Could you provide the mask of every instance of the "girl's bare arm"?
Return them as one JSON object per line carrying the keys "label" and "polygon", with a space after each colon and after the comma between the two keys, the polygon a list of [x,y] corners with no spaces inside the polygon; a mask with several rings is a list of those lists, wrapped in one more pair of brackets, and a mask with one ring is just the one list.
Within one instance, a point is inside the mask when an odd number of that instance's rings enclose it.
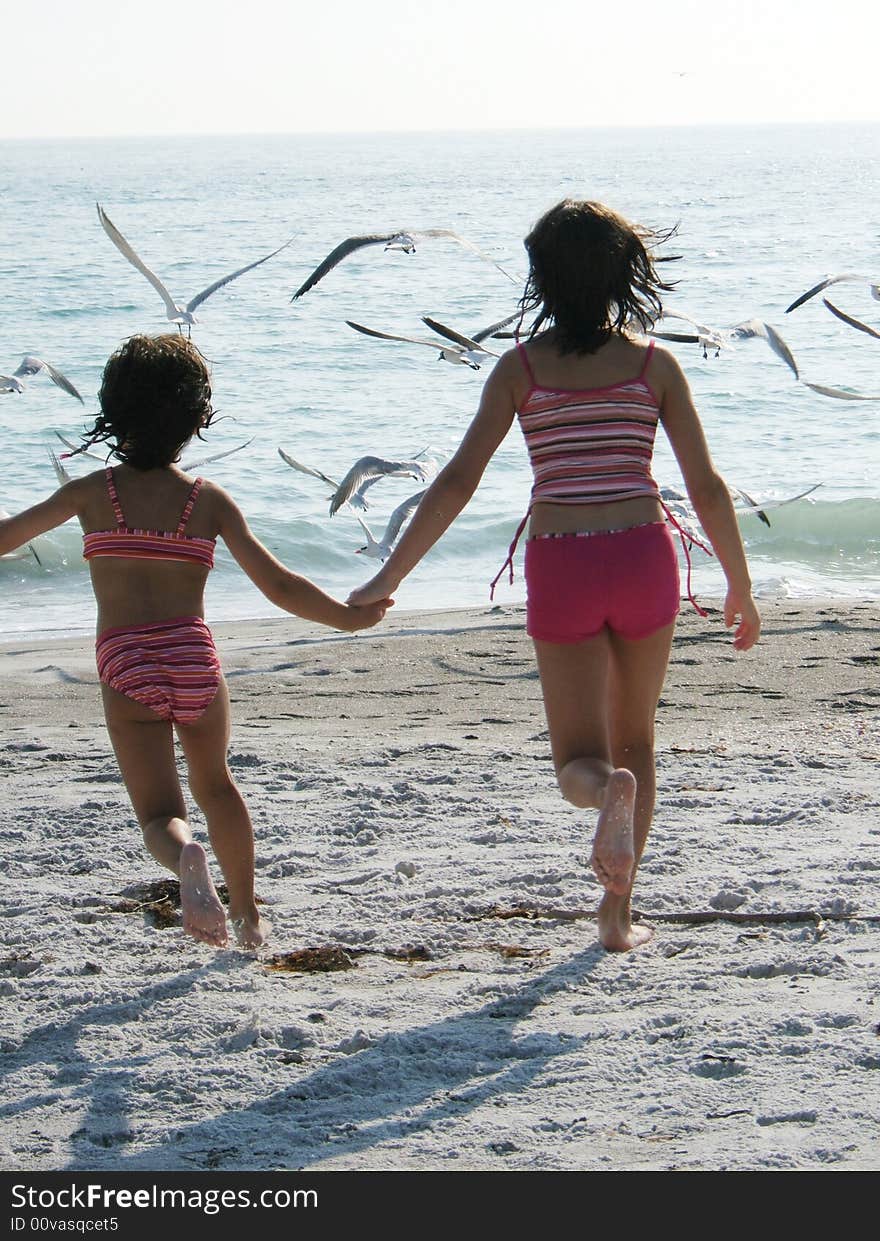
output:
{"label": "girl's bare arm", "polygon": [[386,598],[376,600],[368,606],[354,607],[338,601],[306,578],[291,571],[271,554],[250,529],[241,511],[227,493],[215,487],[214,491],[219,497],[220,519],[219,534],[240,566],[264,595],[278,607],[302,618],[350,632],[375,625],[381,620],[392,601]]}
{"label": "girl's bare arm", "polygon": [[349,602],[360,605],[389,596],[445,532],[472,497],[489,461],[510,428],[515,412],[513,385],[520,366],[511,350],[498,362],[484,385],[479,408],[455,454],[430,486],[390,557],[375,576],[348,596]]}
{"label": "girl's bare arm", "polygon": [[0,554],[19,548],[38,536],[60,525],[78,515],[82,491],[81,480],[73,480],[62,486],[48,498],[14,516],[0,518]]}
{"label": "girl's bare arm", "polygon": [[757,641],[760,633],[760,616],[752,599],[750,575],[737,519],[727,485],[715,468],[687,380],[676,359],[666,350],[657,349],[656,383],[661,409],[661,421],[668,436],[683,476],[688,494],[726,577],[728,588],[724,611],[725,624],[729,629],[739,619],[734,638],[735,649],[747,650]]}

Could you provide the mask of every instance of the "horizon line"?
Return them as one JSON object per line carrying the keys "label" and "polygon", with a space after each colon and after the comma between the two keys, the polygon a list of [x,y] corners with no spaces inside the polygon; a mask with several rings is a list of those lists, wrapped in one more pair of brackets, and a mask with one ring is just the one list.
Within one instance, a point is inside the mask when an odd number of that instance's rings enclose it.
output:
{"label": "horizon line", "polygon": [[87,141],[141,139],[217,138],[314,138],[402,136],[413,136],[434,134],[463,135],[580,132],[619,130],[650,130],[671,129],[692,130],[814,127],[880,126],[880,118],[842,119],[810,120],[775,119],[743,121],[739,120],[704,122],[679,121],[637,122],[620,122],[609,124],[506,126],[494,126],[459,128],[432,127],[397,129],[331,130],[221,130],[104,132],[0,135],[0,142],[57,141]]}

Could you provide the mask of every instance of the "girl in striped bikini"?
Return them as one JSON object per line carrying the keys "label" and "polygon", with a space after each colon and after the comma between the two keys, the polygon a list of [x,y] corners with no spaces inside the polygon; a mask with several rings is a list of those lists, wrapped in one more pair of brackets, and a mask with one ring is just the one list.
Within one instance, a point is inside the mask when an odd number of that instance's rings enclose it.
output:
{"label": "girl in striped bikini", "polygon": [[[714,467],[686,379],[672,354],[643,339],[662,313],[660,294],[672,288],[659,279],[650,246],[666,238],[634,226],[599,203],[565,200],[548,212],[525,240],[530,266],[521,315],[535,314],[526,341],[502,356],[485,384],[479,409],[457,452],[430,487],[395,550],[375,578],[349,596],[349,602],[363,604],[389,597],[465,506],[516,415],[522,428],[534,475],[530,504],[516,537],[529,523],[525,560],[528,632],[534,641],[556,774],[563,796],[575,806],[599,810],[590,862],[605,891],[598,912],[599,937],[608,950],[629,950],[648,941],[651,931],[631,921],[631,890],[650,827],[655,797],[654,719],[668,661],[679,600],[678,564],[651,462],[655,429],[660,421],[673,447],[693,505],[727,578],[724,624],[734,628],[733,647],[744,652],[757,641],[760,629],[741,538],[727,488]],[[512,566],[515,539],[504,567]]]}
{"label": "girl in striped bikini", "polygon": [[176,464],[185,445],[209,425],[212,417],[210,380],[203,358],[188,338],[172,335],[131,337],[107,362],[100,392],[101,413],[84,443],[106,442],[120,464],[64,484],[47,500],[0,524],[0,550],[16,547],[76,516],[80,521],[98,609],[96,655],[108,731],[148,850],[157,861],[179,876],[184,931],[207,943],[221,947],[227,943],[226,916],[210,876],[204,848],[193,841],[175,761],[172,728],[176,730],[186,761],[191,792],[205,815],[210,841],[229,889],[229,914],[238,943],[247,950],[261,947],[266,935],[254,898],[254,837],[249,814],[225,761],[230,732],[229,698],[211,634],[204,621],[204,590],[218,535],[253,582],[277,606],[303,618],[350,631],[374,625],[384,616],[388,599],[357,608],[339,602],[277,561],[252,533],[233,499],[214,483],[186,477]]}

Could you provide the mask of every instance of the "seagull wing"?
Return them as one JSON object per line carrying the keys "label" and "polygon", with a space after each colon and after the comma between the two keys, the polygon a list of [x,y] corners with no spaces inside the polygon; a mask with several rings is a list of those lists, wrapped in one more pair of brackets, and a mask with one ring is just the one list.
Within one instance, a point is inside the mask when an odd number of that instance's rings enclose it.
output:
{"label": "seagull wing", "polygon": [[392,240],[400,234],[396,232],[355,236],[346,239],[334,248],[296,291],[292,296],[291,301],[298,299],[312,288],[333,268],[347,256],[357,250],[366,246],[384,244]]}
{"label": "seagull wing", "polygon": [[838,318],[849,325],[876,338],[880,339],[880,332],[843,312],[826,298],[823,298],[823,303],[830,312]]}
{"label": "seagull wing", "polygon": [[255,437],[250,439],[237,446],[199,460],[183,464],[181,468],[186,471],[196,469],[234,454],[249,446]]}
{"label": "seagull wing", "polygon": [[822,385],[805,381],[801,381],[810,389],[822,395],[833,398],[845,400],[862,401],[875,401],[880,400],[880,396],[875,396],[856,393],[851,391]]}
{"label": "seagull wing", "polygon": [[117,248],[130,263],[145,276],[159,294],[166,306],[170,317],[177,317],[180,313],[180,309],[164,285],[154,273],[147,267],[106,214],[100,204],[96,204],[100,222],[108,236]]}
{"label": "seagull wing", "polygon": [[799,297],[787,307],[785,313],[789,313],[834,283],[843,282],[858,282],[866,279],[856,274],[841,274],[827,277],[815,285]]}
{"label": "seagull wing", "polygon": [[518,285],[523,283],[522,279],[511,274],[503,267],[473,244],[451,230],[435,228],[407,234],[414,239],[423,238],[446,238],[455,242],[473,253],[484,261],[491,264],[509,280]]}
{"label": "seagull wing", "polygon": [[700,343],[704,337],[696,334],[691,334],[651,330],[647,334],[652,337],[673,341],[689,343]]}
{"label": "seagull wing", "polygon": [[62,464],[53,450],[49,449],[49,454],[50,460],[56,475],[59,486],[63,485],[71,480],[71,476]]}
{"label": "seagull wing", "polygon": [[317,478],[327,484],[335,493],[339,488],[340,484],[334,481],[321,472],[305,465],[297,461],[290,456],[279,447],[278,452],[281,458],[292,468],[307,475]]}
{"label": "seagull wing", "polygon": [[417,338],[413,338],[381,332],[356,323],[352,321],[346,320],[346,324],[355,330],[360,332],[366,335],[385,340],[426,345],[434,349],[439,348],[437,342],[429,340]]}
{"label": "seagull wing", "polygon": [[415,477],[418,481],[427,481],[423,464],[416,461],[391,461],[374,456],[365,456],[354,463],[339,485],[330,503],[330,516],[334,515],[343,504],[349,502],[352,496],[360,491],[367,480],[376,480],[387,475]]}
{"label": "seagull wing", "polygon": [[484,328],[480,329],[472,334],[472,339],[478,343],[485,339],[493,337],[503,329],[522,317],[522,313],[519,309],[504,319]]}
{"label": "seagull wing", "polygon": [[84,404],[83,398],[73,384],[59,371],[46,362],[31,355],[25,355],[14,373],[16,377],[29,376],[35,375],[44,370],[52,382]]}
{"label": "seagull wing", "polygon": [[91,458],[104,464],[106,464],[105,458],[86,450],[80,450],[79,446],[62,435],[56,429],[55,434],[64,445],[74,451],[79,455]]}
{"label": "seagull wing", "polygon": [[366,523],[356,513],[355,515],[357,520],[368,540],[368,546],[376,545],[376,541],[372,532]]}
{"label": "seagull wing", "polygon": [[0,393],[16,392],[21,390],[21,385],[18,379],[10,376],[0,375]]}
{"label": "seagull wing", "polygon": [[680,320],[691,324],[702,335],[718,335],[717,330],[709,326],[698,322],[682,312],[663,311],[662,320],[671,319]]}
{"label": "seagull wing", "polygon": [[266,256],[242,267],[228,275],[214,282],[188,302],[186,309],[191,313],[213,293],[242,275],[264,263],[289,246],[292,241],[288,241]]}
{"label": "seagull wing", "polygon": [[473,351],[477,353],[494,357],[499,357],[500,355],[481,344],[474,338],[467,337],[427,316],[423,316],[422,321],[434,331],[445,338],[462,347],[463,351]]}
{"label": "seagull wing", "polygon": [[402,502],[398,507],[394,509],[390,517],[381,543],[390,549],[394,544],[404,524],[412,513],[417,507],[426,493],[426,488]]}
{"label": "seagull wing", "polygon": [[735,326],[729,330],[728,335],[733,339],[747,339],[757,337],[764,339],[775,353],[787,364],[794,374],[795,378],[799,377],[798,367],[790,348],[776,330],[769,323],[756,319],[751,319]]}

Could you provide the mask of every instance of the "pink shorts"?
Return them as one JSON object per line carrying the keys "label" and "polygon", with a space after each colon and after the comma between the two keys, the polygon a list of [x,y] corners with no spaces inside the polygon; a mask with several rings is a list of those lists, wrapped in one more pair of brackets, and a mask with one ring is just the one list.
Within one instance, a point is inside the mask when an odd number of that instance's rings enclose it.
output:
{"label": "pink shorts", "polygon": [[639,640],[672,623],[679,611],[679,579],[677,555],[671,533],[663,521],[617,531],[532,537],[527,541],[525,551],[525,576],[527,588],[527,631],[531,638],[561,644],[576,643],[595,637],[605,626],[629,640]]}

